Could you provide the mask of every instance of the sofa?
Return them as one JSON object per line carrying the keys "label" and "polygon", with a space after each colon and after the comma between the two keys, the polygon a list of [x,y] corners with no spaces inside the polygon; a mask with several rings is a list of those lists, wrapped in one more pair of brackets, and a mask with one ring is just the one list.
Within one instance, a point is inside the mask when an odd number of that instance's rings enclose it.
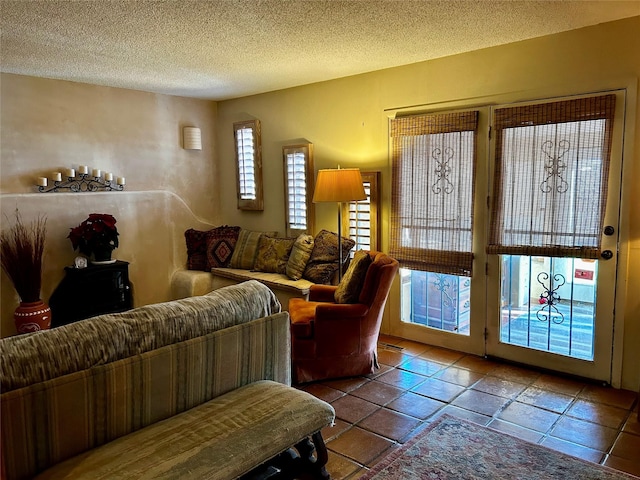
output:
{"label": "sofa", "polygon": [[289,318],[270,289],[257,281],[249,281],[201,296],[136,308],[127,312],[103,315],[46,331],[0,339],[0,401],[2,478],[8,480],[32,478],[201,478],[224,479],[252,477],[255,473],[274,468],[274,464],[292,471],[304,471],[313,478],[329,478],[324,467],[328,456],[319,430],[334,422],[335,412],[329,404],[291,386]]}
{"label": "sofa", "polygon": [[[178,270],[172,275],[171,284],[172,298],[179,299],[207,293],[216,289],[250,280],[257,280],[272,289],[285,311],[292,297],[308,300],[310,287],[317,284],[337,284],[338,258],[338,238],[336,234],[323,229],[314,237],[307,234],[301,234],[294,238],[278,237],[277,232],[263,231],[254,231],[235,226],[220,226],[207,231],[187,230],[185,234],[187,253],[186,268]],[[344,268],[348,265],[349,254],[355,243],[351,239],[342,238]]]}

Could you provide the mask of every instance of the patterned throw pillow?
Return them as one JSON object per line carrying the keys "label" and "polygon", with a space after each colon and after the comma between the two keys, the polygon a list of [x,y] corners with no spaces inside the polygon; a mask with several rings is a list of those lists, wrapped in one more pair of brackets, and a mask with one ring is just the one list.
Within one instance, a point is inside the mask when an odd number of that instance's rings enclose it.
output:
{"label": "patterned throw pillow", "polygon": [[286,275],[293,280],[299,280],[302,276],[313,249],[314,243],[314,239],[311,235],[305,234],[301,234],[297,238],[292,248],[286,268]]}
{"label": "patterned throw pillow", "polygon": [[[329,284],[333,276],[338,270],[338,238],[337,234],[322,229],[314,239],[314,247],[310,258],[304,271],[303,278],[318,284]],[[342,246],[343,264],[349,256],[349,252],[354,247],[355,242],[349,238],[341,237],[342,241]]]}
{"label": "patterned throw pillow", "polygon": [[231,268],[240,269],[253,270],[260,238],[263,234],[274,237],[277,237],[277,232],[264,232],[241,229],[229,265]]}
{"label": "patterned throw pillow", "polygon": [[334,298],[336,303],[347,304],[358,303],[361,290],[362,290],[367,272],[372,260],[368,253],[359,249],[356,253],[334,293]]}
{"label": "patterned throw pillow", "polygon": [[189,229],[184,232],[186,243],[188,260],[187,258],[187,268],[190,270],[198,270],[207,271],[207,257],[206,238],[209,231],[201,231],[193,229]]}
{"label": "patterned throw pillow", "polygon": [[221,226],[209,231],[206,238],[207,266],[207,270],[216,267],[227,267],[231,259],[238,237],[240,231],[240,227],[234,226]]}
{"label": "patterned throw pillow", "polygon": [[260,237],[256,260],[253,269],[257,271],[286,274],[286,268],[293,245],[297,239],[293,238],[275,238],[264,235]]}

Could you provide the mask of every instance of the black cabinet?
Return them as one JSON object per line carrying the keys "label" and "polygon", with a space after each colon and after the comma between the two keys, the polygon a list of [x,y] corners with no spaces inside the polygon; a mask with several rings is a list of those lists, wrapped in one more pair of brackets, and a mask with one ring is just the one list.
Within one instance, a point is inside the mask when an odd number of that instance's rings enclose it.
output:
{"label": "black cabinet", "polygon": [[56,327],[98,315],[125,311],[132,308],[132,298],[128,272],[129,262],[117,261],[115,263],[103,265],[90,265],[85,268],[65,267],[66,275],[53,293],[49,301],[49,305],[52,311],[52,327]]}

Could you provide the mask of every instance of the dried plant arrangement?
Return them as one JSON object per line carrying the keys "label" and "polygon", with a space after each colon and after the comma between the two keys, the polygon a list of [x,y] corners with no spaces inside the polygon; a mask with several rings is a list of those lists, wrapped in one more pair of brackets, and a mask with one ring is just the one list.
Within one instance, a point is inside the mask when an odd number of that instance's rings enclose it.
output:
{"label": "dried plant arrangement", "polygon": [[28,225],[24,223],[18,209],[15,211],[16,220],[14,225],[0,233],[0,258],[2,268],[10,279],[22,302],[35,302],[40,300],[42,279],[42,263],[45,243],[46,229],[46,217],[40,216]]}

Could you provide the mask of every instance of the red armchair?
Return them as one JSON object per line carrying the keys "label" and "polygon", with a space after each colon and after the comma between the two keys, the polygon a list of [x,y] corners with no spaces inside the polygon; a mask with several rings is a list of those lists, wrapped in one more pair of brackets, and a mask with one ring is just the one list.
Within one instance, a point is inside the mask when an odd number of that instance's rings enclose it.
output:
{"label": "red armchair", "polygon": [[313,285],[310,290],[309,301],[298,298],[289,300],[289,312],[291,320],[293,381],[298,384],[318,380],[371,374],[377,367],[377,342],[385,304],[393,281],[399,267],[398,261],[383,253],[369,251],[372,262],[367,271],[362,289],[359,296],[359,303],[351,304],[337,304],[334,300],[334,293],[338,286],[324,285]]}

